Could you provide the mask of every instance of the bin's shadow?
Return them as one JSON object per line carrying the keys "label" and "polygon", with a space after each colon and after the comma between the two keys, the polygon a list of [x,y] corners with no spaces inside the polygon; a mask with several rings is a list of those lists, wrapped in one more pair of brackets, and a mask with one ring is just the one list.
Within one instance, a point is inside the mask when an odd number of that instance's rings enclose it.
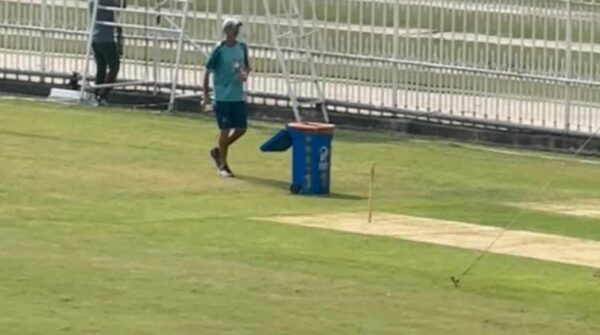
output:
{"label": "bin's shadow", "polygon": [[[247,182],[259,185],[273,188],[278,189],[289,192],[290,183],[286,182],[272,179],[246,175],[238,175],[237,179]],[[323,197],[325,199],[344,200],[353,201],[366,200],[367,198],[363,196],[359,196],[332,192],[328,195]]]}

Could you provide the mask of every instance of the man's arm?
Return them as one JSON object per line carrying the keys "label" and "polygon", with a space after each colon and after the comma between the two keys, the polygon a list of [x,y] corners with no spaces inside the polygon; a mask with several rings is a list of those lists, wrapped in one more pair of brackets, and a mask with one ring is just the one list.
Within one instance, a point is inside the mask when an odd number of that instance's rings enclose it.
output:
{"label": "man's arm", "polygon": [[209,88],[210,76],[210,72],[207,68],[204,75],[203,86],[203,99],[202,103],[204,112],[205,111],[207,111],[209,103],[210,103],[210,97],[209,92],[210,92]]}
{"label": "man's arm", "polygon": [[218,48],[222,45],[218,44],[211,53],[207,62],[206,65],[203,83],[203,102],[204,110],[208,112],[208,106],[210,102],[209,88],[210,84],[210,76],[211,72],[216,70],[218,68],[220,61],[220,49]]}
{"label": "man's arm", "polygon": [[249,57],[249,53],[248,49],[247,44],[243,43],[242,45],[244,52],[244,64],[246,73],[249,74],[251,71],[251,69]]}

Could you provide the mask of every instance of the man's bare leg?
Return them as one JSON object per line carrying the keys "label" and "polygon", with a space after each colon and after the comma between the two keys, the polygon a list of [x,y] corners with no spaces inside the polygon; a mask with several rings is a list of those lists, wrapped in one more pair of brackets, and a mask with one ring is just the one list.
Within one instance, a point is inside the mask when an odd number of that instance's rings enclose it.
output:
{"label": "man's bare leg", "polygon": [[246,129],[234,129],[230,132],[228,140],[228,145],[232,145],[234,143],[246,133]]}
{"label": "man's bare leg", "polygon": [[227,162],[228,148],[246,133],[246,129],[240,129],[235,129],[221,130],[218,141],[218,148],[212,149],[210,153],[214,160],[219,170],[219,175],[226,176],[220,170],[225,170],[229,175],[229,177],[234,177],[233,173],[230,169]]}
{"label": "man's bare leg", "polygon": [[218,143],[219,145],[219,164],[220,164],[219,168],[221,169],[227,165],[227,158],[229,143],[230,131],[232,130],[221,130]]}

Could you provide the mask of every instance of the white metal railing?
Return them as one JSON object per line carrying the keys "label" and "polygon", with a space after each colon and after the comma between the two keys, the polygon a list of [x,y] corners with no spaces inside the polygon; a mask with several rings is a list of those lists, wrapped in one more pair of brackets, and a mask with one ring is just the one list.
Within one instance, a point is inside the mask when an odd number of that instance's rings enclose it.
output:
{"label": "white metal railing", "polygon": [[[461,116],[590,133],[600,126],[599,108],[600,58],[600,0],[318,0],[319,7],[315,13],[305,13],[304,28],[308,31],[316,29],[320,32],[308,38],[315,50],[325,94],[328,99],[381,107],[400,108],[419,112]],[[89,13],[87,0],[0,0],[0,69],[64,73],[81,72]],[[284,84],[271,43],[262,0],[196,0],[191,3],[186,34],[207,53],[219,36],[219,23],[225,16],[236,15],[245,22],[244,37],[250,44],[255,73],[248,84],[251,91],[285,95]],[[165,36],[149,38],[147,32],[125,28],[126,48],[121,77],[133,80],[147,79],[165,83],[173,67],[160,56],[174,51],[176,43]],[[183,51],[181,84],[200,85],[206,56],[189,45]],[[129,0],[128,5],[136,13],[122,13],[122,23],[154,26],[147,9],[152,7],[154,0]],[[292,63],[291,72],[298,77],[308,74],[306,66],[300,59]],[[282,49],[292,57],[303,51],[284,45]],[[280,1],[272,0],[271,12],[281,14]],[[302,92],[307,98],[316,95],[308,85]],[[277,23],[283,27],[290,21],[283,17]]]}

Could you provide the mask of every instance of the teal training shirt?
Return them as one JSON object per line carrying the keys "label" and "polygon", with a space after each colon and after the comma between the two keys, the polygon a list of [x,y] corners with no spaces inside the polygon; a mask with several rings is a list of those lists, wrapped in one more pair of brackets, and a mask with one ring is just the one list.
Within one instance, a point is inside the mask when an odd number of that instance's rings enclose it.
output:
{"label": "teal training shirt", "polygon": [[245,96],[243,83],[239,76],[242,66],[249,67],[247,47],[245,43],[237,42],[232,45],[228,45],[221,41],[212,52],[206,65],[207,70],[213,74],[213,85],[215,97],[215,101],[235,102],[240,101],[245,101]]}

